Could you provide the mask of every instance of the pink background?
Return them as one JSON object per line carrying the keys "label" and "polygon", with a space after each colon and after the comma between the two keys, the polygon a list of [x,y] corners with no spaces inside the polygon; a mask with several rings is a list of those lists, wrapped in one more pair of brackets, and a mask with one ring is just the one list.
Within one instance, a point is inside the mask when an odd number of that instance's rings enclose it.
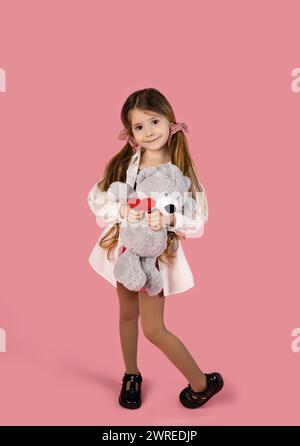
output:
{"label": "pink background", "polygon": [[[21,1],[0,1],[0,67],[6,70],[8,91],[0,94],[1,196],[1,271],[0,326],[6,330],[7,351],[0,354],[0,424],[164,425],[299,424],[300,372],[300,353],[291,351],[292,330],[300,325],[299,284],[299,121],[300,95],[291,90],[292,70],[300,66],[299,35],[299,1],[163,1]],[[224,390],[201,409],[189,410],[179,405],[178,394],[187,381],[161,352],[145,338],[140,325],[139,366],[144,378],[143,406],[135,412],[118,406],[118,396],[124,369],[118,331],[119,311],[116,290],[90,267],[88,258],[100,232],[86,202],[88,191],[100,177],[106,163],[122,147],[116,136],[121,128],[120,109],[127,96],[134,91],[146,87],[156,87],[168,98],[174,108],[177,120],[189,124],[189,146],[208,196],[209,218],[203,238],[184,240],[183,245],[197,285],[186,293],[166,297],[165,325],[183,341],[203,371],[221,371],[225,381]]]}

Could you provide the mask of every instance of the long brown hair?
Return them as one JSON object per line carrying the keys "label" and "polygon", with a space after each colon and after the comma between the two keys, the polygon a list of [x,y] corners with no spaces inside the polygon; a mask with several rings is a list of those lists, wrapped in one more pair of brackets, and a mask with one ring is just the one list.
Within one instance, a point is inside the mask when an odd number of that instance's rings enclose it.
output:
{"label": "long brown hair", "polygon": [[[132,131],[130,119],[130,111],[136,108],[146,111],[151,111],[164,116],[171,122],[176,122],[175,115],[170,104],[163,94],[156,89],[152,88],[146,88],[132,93],[126,100],[121,111],[121,121],[131,137],[134,138]],[[170,149],[171,163],[175,164],[181,171],[184,176],[188,176],[191,181],[190,191],[194,199],[196,199],[196,191],[203,191],[202,185],[198,180],[195,167],[191,158],[186,137],[182,131],[179,131],[172,136],[169,149]],[[107,191],[111,183],[117,181],[126,182],[126,172],[131,159],[135,152],[130,144],[126,143],[124,147],[108,162],[101,180],[96,184],[101,191]],[[163,262],[167,263],[173,260],[176,254],[178,247],[178,240],[185,238],[172,231],[168,231],[167,246],[165,250],[158,258]],[[120,224],[116,223],[105,235],[98,243],[103,248],[108,250],[107,259],[113,261],[110,255],[114,248],[118,243]]]}

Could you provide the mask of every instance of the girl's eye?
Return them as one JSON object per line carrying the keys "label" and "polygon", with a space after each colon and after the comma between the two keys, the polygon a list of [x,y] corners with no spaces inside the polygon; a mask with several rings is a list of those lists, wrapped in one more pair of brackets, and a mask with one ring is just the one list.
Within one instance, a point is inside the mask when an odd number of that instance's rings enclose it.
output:
{"label": "girl's eye", "polygon": [[[140,130],[142,126],[138,126],[134,128],[136,129],[134,130]],[[159,121],[159,119],[156,119],[152,121],[153,123],[156,122],[158,123]]]}

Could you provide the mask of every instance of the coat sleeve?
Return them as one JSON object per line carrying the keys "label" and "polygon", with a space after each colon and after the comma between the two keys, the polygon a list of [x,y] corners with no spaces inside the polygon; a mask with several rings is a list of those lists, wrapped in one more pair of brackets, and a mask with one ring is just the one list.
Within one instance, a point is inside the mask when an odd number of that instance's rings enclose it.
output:
{"label": "coat sleeve", "polygon": [[120,214],[120,208],[122,204],[121,202],[116,202],[109,198],[106,191],[101,191],[97,185],[97,182],[92,188],[89,193],[87,199],[88,204],[91,210],[96,217],[96,221],[98,226],[103,227],[107,226],[108,224],[113,225],[113,224],[122,222],[123,219]]}
{"label": "coat sleeve", "polygon": [[168,226],[168,231],[172,231],[183,234],[188,238],[198,238],[204,235],[204,226],[208,219],[208,206],[206,193],[204,187],[200,182],[203,190],[201,192],[197,192],[196,199],[196,212],[192,216],[179,212],[175,212],[175,226]]}

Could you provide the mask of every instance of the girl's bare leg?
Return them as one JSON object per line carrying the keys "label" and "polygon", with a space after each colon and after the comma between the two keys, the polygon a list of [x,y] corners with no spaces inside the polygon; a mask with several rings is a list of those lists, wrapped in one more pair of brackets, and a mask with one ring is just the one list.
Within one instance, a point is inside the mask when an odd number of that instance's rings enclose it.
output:
{"label": "girl's bare leg", "polygon": [[138,333],[139,305],[138,292],[131,291],[124,287],[121,283],[117,282],[117,292],[119,299],[119,326],[120,338],[124,362],[125,364],[125,373],[138,374],[139,370],[137,364],[137,355]]}
{"label": "girl's bare leg", "polygon": [[139,291],[139,300],[141,323],[145,336],[165,354],[169,359],[186,378],[195,392],[203,391],[206,387],[206,377],[200,369],[191,355],[185,346],[176,336],[166,329],[163,318],[165,299],[162,293],[155,296],[151,296],[146,292]]}

